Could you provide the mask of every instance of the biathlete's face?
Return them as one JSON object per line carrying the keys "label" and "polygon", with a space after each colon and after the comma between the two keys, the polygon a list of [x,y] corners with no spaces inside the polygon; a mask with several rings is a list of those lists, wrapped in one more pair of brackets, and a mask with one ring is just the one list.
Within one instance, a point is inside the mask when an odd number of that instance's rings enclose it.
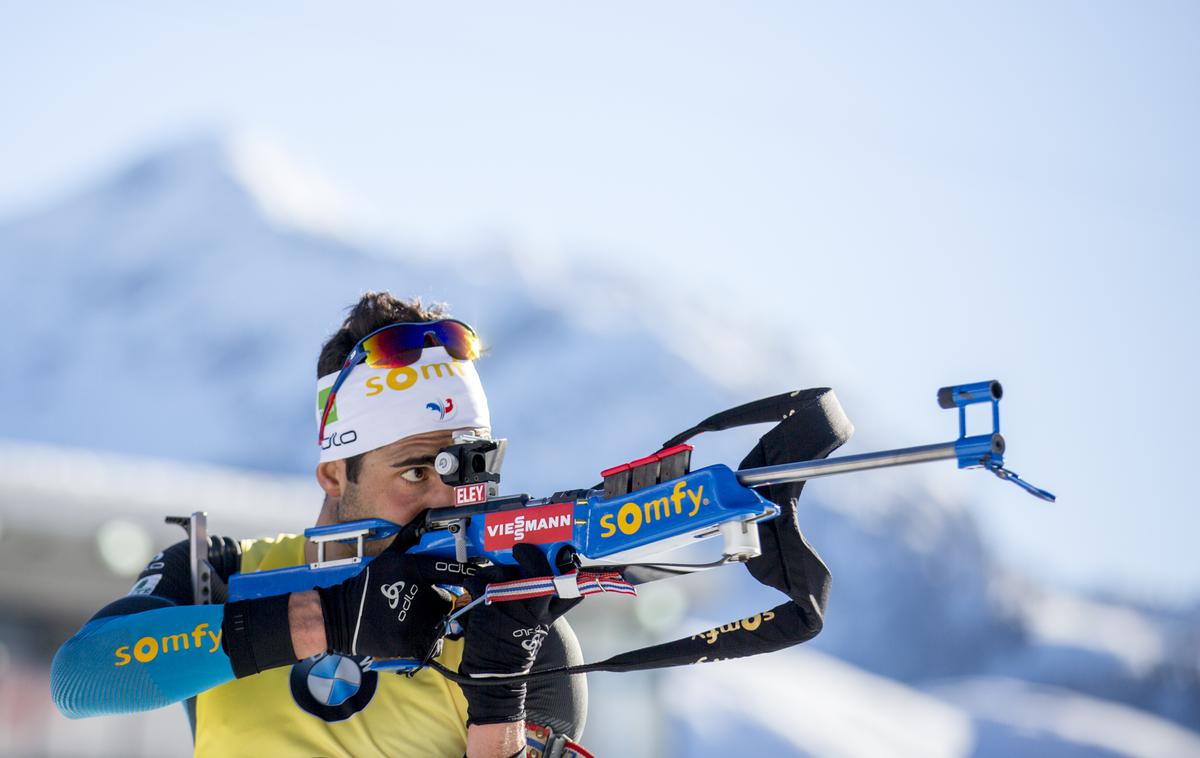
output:
{"label": "biathlete's face", "polygon": [[[379,518],[406,525],[423,510],[453,505],[453,488],[444,484],[433,468],[434,458],[444,448],[452,444],[452,432],[436,431],[411,436],[364,454],[356,483],[347,480],[345,460],[325,462],[318,466],[317,478],[326,493],[337,500],[336,521],[341,523],[368,518]],[[377,553],[385,547],[384,541],[367,542],[368,553]]]}

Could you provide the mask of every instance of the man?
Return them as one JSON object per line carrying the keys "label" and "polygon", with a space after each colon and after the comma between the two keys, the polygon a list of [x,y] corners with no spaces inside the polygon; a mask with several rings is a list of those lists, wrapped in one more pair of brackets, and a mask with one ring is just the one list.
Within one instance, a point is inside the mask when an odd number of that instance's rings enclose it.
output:
{"label": "man", "polygon": [[[55,703],[69,717],[131,712],[188,700],[197,755],[348,755],[508,757],[525,754],[527,710],[534,715],[528,728],[540,744],[557,734],[576,739],[582,730],[587,695],[582,677],[555,678],[536,685],[458,686],[426,668],[411,677],[372,670],[372,659],[421,658],[441,646],[437,659],[443,666],[474,674],[523,674],[537,661],[549,666],[579,663],[578,644],[561,616],[571,604],[547,599],[481,605],[467,614],[465,634],[440,642],[440,623],[456,601],[441,585],[462,584],[463,565],[405,554],[411,543],[404,532],[394,540],[367,543],[374,558],[360,573],[334,586],[218,605],[193,606],[188,544],[179,543],[155,557],[127,596],[106,606],[58,651],[50,674]],[[433,471],[433,459],[457,431],[489,431],[487,401],[472,362],[479,346],[470,327],[414,302],[399,301],[387,293],[366,293],[323,348],[318,363],[318,416],[321,455],[316,474],[325,495],[317,526],[374,518],[411,525],[428,509],[452,505],[452,491]],[[210,560],[219,580],[215,600],[224,600],[223,584],[232,574],[313,563],[316,547],[296,535],[269,540],[210,539]],[[551,573],[536,551],[519,552],[525,574]],[[349,555],[339,543],[330,543],[326,560]]]}

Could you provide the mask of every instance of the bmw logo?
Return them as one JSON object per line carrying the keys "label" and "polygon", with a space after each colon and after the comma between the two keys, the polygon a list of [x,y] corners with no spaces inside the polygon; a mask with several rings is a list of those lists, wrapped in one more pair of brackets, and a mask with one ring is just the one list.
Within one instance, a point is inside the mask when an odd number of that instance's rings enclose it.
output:
{"label": "bmw logo", "polygon": [[370,657],[349,657],[336,654],[322,653],[293,665],[290,677],[290,688],[294,700],[301,709],[328,722],[345,720],[365,708],[372,698],[377,686],[378,674],[370,669]]}

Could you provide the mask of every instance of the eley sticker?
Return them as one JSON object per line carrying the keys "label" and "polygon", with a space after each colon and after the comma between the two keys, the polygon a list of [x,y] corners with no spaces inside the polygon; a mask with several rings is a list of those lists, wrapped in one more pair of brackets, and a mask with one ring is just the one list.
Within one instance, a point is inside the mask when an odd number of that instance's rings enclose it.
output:
{"label": "eley sticker", "polygon": [[499,550],[510,549],[518,542],[543,544],[572,538],[574,507],[573,503],[560,503],[489,514],[485,518],[484,549],[489,550]]}
{"label": "eley sticker", "polygon": [[162,579],[163,574],[152,574],[141,578],[134,584],[128,595],[150,595]]}
{"label": "eley sticker", "polygon": [[454,498],[456,506],[473,504],[485,502],[487,500],[486,483],[478,483],[458,486],[454,487]]}

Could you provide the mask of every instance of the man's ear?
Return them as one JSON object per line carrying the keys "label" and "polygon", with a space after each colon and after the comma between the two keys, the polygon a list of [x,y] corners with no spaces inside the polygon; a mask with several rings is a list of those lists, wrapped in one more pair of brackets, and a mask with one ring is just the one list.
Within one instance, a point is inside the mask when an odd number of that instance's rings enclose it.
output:
{"label": "man's ear", "polygon": [[316,469],[316,479],[328,497],[341,498],[346,482],[346,467],[344,459],[319,463]]}

